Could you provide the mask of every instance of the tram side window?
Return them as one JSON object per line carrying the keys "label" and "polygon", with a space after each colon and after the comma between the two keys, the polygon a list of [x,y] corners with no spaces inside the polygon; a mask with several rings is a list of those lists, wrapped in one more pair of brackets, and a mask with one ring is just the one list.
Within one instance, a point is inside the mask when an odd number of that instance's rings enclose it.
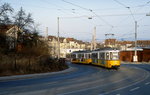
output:
{"label": "tram side window", "polygon": [[85,58],[88,59],[89,58],[88,54],[85,54]]}
{"label": "tram side window", "polygon": [[109,56],[109,52],[106,52],[106,60],[110,60]]}
{"label": "tram side window", "polygon": [[78,54],[78,57],[81,58],[81,54]]}
{"label": "tram side window", "polygon": [[99,58],[102,59],[100,60],[105,59],[105,53],[99,53]]}
{"label": "tram side window", "polygon": [[97,53],[93,53],[92,56],[93,59],[97,59],[98,58],[98,54]]}
{"label": "tram side window", "polygon": [[91,58],[91,54],[88,54],[88,57]]}
{"label": "tram side window", "polygon": [[91,58],[91,54],[89,53],[86,54],[86,59],[90,59]]}
{"label": "tram side window", "polygon": [[84,54],[81,54],[81,58],[84,58]]}
{"label": "tram side window", "polygon": [[72,54],[71,56],[74,60],[76,58],[76,54]]}
{"label": "tram side window", "polygon": [[103,58],[104,54],[105,53],[99,53],[99,59],[105,59]]}

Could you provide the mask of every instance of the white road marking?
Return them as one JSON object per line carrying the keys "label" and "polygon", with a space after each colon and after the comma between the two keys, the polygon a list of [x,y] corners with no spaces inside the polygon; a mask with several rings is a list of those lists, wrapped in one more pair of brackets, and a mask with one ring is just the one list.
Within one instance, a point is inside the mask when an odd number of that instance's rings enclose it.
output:
{"label": "white road marking", "polygon": [[129,91],[134,91],[140,88],[141,87],[136,87],[132,89]]}
{"label": "white road marking", "polygon": [[[131,67],[133,68],[145,71],[144,74],[144,79],[141,80],[129,85],[122,87],[112,91],[104,93],[98,94],[100,95],[109,94],[115,91],[116,91],[130,87],[139,83],[143,81],[149,77],[150,77],[150,73],[148,71],[135,67]],[[89,90],[97,88],[103,86],[104,86],[106,85],[103,85],[99,86],[83,89],[74,91],[58,94],[59,95],[64,95],[69,94],[76,93]],[[114,81],[116,82],[110,83],[113,84],[127,79],[129,78],[126,78],[118,81]],[[138,90],[140,88],[139,86]],[[109,85],[110,85],[110,84],[106,84]]]}
{"label": "white road marking", "polygon": [[117,94],[115,95],[119,95],[121,94]]}
{"label": "white road marking", "polygon": [[[130,85],[125,86],[112,91],[111,91],[104,93],[98,95],[101,95],[110,94],[110,93],[120,90],[130,87],[139,83],[145,80],[150,77],[150,73],[148,71],[144,70],[146,72],[145,74],[144,72],[145,78],[144,79],[136,82]],[[133,68],[141,70],[142,70],[144,69],[142,69],[135,67],[131,67]]]}
{"label": "white road marking", "polygon": [[[110,85],[115,83],[123,81],[127,79],[128,79],[128,77],[120,80],[119,80],[112,82],[114,83],[106,84],[102,85],[88,88],[78,90],[64,93],[60,94],[57,95],[64,95],[69,94],[76,93],[89,90],[98,88],[99,87]],[[101,94],[100,93],[100,95],[101,95]],[[103,94],[102,93],[102,95],[103,95]]]}
{"label": "white road marking", "polygon": [[148,82],[146,83],[144,84],[146,85],[150,84],[150,82]]}

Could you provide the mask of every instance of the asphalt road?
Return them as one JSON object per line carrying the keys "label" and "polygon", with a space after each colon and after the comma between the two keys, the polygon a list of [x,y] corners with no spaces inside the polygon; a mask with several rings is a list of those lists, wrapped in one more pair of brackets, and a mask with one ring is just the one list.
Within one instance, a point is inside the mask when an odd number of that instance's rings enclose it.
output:
{"label": "asphalt road", "polygon": [[25,76],[21,78],[20,76],[13,77],[12,79],[8,77],[6,78],[0,78],[0,95],[150,95],[150,65],[148,64],[122,64],[119,70],[109,69],[110,70],[107,69],[95,66],[88,65],[74,64],[68,64],[70,65],[72,69],[67,70],[57,73],[52,73],[36,75]]}

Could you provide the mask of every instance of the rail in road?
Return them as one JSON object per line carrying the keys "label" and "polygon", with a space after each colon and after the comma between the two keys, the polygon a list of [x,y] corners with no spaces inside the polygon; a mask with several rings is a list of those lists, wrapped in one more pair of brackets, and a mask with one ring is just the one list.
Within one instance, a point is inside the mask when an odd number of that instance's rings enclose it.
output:
{"label": "rail in road", "polygon": [[150,94],[150,89],[149,91],[150,85],[150,65],[144,64],[135,65],[133,64],[127,64],[121,65],[120,69],[118,70],[111,69],[107,69],[95,66],[87,65],[76,64],[72,64],[68,63],[72,69],[66,70],[58,73],[48,74],[34,75],[30,75],[30,77],[26,76],[22,78],[18,78],[16,77],[11,80],[11,79],[0,81],[0,95],[79,95],[77,94],[84,95],[125,95],[129,94],[134,95],[141,95]]}

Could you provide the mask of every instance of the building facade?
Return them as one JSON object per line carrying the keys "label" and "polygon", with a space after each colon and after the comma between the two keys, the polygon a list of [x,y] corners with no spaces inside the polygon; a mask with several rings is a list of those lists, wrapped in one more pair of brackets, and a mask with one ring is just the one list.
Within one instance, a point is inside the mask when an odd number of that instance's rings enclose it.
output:
{"label": "building facade", "polygon": [[22,32],[22,30],[18,27],[15,25],[0,25],[0,33],[3,35],[8,36],[6,37],[7,39],[6,40],[9,47],[7,48],[9,49],[13,49],[17,47],[16,41],[17,41],[19,31],[20,32]]}
{"label": "building facade", "polygon": [[60,52],[60,57],[63,58],[67,58],[65,57],[70,56],[68,55],[74,51],[78,51],[81,50],[90,49],[90,43],[81,41],[79,40],[77,40],[73,38],[68,38],[60,37],[59,40],[60,43],[58,43],[58,41],[57,37],[53,36],[48,36],[48,40],[47,42],[50,49],[50,54],[54,57],[58,57],[59,50]]}

